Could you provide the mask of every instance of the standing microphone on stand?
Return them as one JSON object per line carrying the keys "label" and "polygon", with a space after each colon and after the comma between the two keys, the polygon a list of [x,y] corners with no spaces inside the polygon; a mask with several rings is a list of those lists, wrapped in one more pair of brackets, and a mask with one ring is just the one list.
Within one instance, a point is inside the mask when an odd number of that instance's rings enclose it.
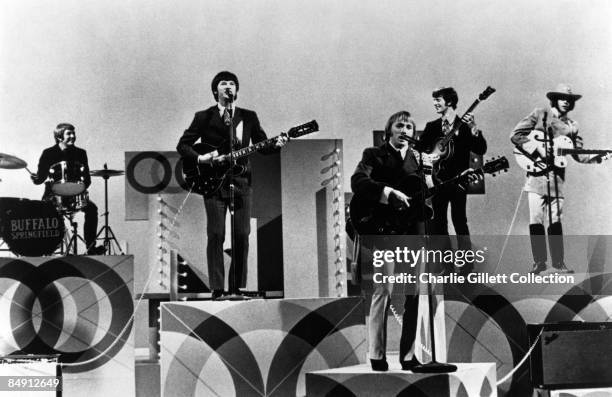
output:
{"label": "standing microphone on stand", "polygon": [[227,102],[228,106],[226,108],[223,116],[224,122],[226,126],[230,126],[231,122],[232,114],[233,110],[232,108],[232,104],[234,100],[234,96],[232,93],[230,88],[226,88],[225,90],[225,94],[227,98]]}
{"label": "standing microphone on stand", "polygon": [[226,96],[228,97],[227,101],[230,103],[232,103],[234,101],[234,97],[233,93],[232,93],[230,88],[226,88],[225,91]]}

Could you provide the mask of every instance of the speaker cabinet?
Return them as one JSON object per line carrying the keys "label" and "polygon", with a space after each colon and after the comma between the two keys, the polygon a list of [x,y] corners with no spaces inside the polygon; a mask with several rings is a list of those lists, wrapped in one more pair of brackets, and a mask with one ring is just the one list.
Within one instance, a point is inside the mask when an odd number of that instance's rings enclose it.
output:
{"label": "speaker cabinet", "polygon": [[593,323],[572,322],[568,323],[544,324],[528,324],[528,329],[531,346],[542,329],[544,329],[531,355],[530,368],[532,387],[546,389],[600,387],[612,386],[612,323]]}

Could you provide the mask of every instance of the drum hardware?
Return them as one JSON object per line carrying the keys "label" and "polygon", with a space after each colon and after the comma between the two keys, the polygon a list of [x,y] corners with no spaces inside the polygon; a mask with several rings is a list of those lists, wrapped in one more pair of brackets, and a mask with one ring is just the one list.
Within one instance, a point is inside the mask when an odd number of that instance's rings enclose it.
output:
{"label": "drum hardware", "polygon": [[86,247],[86,242],[82,236],[78,234],[78,223],[74,220],[75,212],[68,212],[63,214],[64,218],[68,220],[72,229],[70,238],[69,239],[65,250],[67,255],[71,255],[71,248],[73,255],[78,255],[78,250],[77,248],[79,239]]}
{"label": "drum hardware", "polygon": [[[115,254],[118,249],[119,254],[124,255],[124,254],[108,222],[109,211],[108,208],[108,179],[111,177],[124,175],[124,170],[116,170],[108,169],[106,162],[103,169],[90,171],[90,175],[96,177],[101,177],[104,179],[104,183],[105,201],[104,199],[105,209],[104,214],[105,220],[104,224],[96,235],[96,241],[99,237],[104,232],[103,245],[105,249],[105,254]],[[113,247],[113,242],[116,247],[116,251]]]}
{"label": "drum hardware", "polygon": [[59,213],[63,215],[63,214],[73,212],[78,212],[83,210],[87,206],[89,201],[88,192],[86,191],[77,195],[69,196],[54,195],[49,197],[49,201],[53,202]]}
{"label": "drum hardware", "polygon": [[61,161],[50,166],[49,177],[51,181],[51,190],[54,194],[62,196],[72,196],[80,194],[84,192],[86,188],[85,183],[85,174],[86,168],[80,162],[73,162]]}

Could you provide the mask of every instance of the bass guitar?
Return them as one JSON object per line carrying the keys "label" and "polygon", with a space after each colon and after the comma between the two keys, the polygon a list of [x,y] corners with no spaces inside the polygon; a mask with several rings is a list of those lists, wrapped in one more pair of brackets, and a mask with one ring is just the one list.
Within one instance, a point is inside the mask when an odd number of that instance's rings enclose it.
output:
{"label": "bass guitar", "polygon": [[[529,140],[520,146],[516,146],[513,152],[518,165],[526,171],[536,176],[540,176],[545,174],[549,171],[551,166],[559,168],[563,168],[567,167],[568,162],[567,155],[594,154],[601,158],[608,157],[612,152],[612,150],[598,149],[581,149],[575,148],[574,142],[567,136],[561,135],[556,137],[551,140],[547,138],[544,132],[539,130],[533,130],[527,137]],[[547,157],[545,144],[547,139],[554,156],[547,161]]]}
{"label": "bass guitar", "polygon": [[[244,174],[247,170],[246,165],[236,164],[232,168],[228,163],[214,164],[198,164],[196,159],[191,159],[183,157],[182,160],[183,164],[182,171],[184,179],[193,192],[209,197],[221,189],[224,183],[229,176],[239,176]],[[231,152],[234,159],[238,159],[243,158],[263,149],[274,145],[278,137],[277,136]],[[290,140],[296,138],[318,131],[319,127],[315,119],[309,122],[292,128],[287,132],[278,136],[285,136]],[[208,144],[202,143],[195,144],[193,148],[197,153],[202,154],[211,153],[227,146],[225,142],[216,147]],[[226,154],[229,158],[229,153],[219,153]]]}
{"label": "bass guitar", "polygon": [[506,171],[509,167],[508,161],[504,156],[487,162],[482,167],[457,176],[432,187],[428,188],[418,176],[412,175],[406,178],[395,187],[411,198],[410,207],[393,203],[385,204],[363,200],[356,194],[352,199],[349,206],[351,221],[356,231],[361,235],[393,235],[406,233],[407,226],[418,220],[431,219],[433,215],[430,198],[447,185],[463,183],[468,180],[470,175],[475,173],[495,175],[502,170]]}
{"label": "bass guitar", "polygon": [[[452,156],[454,150],[452,138],[458,131],[460,127],[460,123],[454,123],[451,129],[441,138],[435,143],[431,152],[433,154],[439,155],[440,159],[434,167],[435,168],[443,168],[444,161]],[[479,103],[485,100],[496,91],[493,87],[487,86],[486,88],[471,105],[463,115],[461,118],[465,117],[469,113],[473,112],[475,110]]]}

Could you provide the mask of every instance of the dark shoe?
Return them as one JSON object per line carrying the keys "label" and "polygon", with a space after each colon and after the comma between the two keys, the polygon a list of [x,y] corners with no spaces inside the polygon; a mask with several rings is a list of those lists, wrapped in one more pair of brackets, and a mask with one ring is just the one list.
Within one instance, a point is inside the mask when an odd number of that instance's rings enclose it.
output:
{"label": "dark shoe", "polygon": [[536,275],[546,270],[547,268],[546,263],[544,262],[535,262],[532,269],[529,273],[533,274],[537,274]]}
{"label": "dark shoe", "polygon": [[223,295],[223,290],[213,290],[212,293],[211,298],[214,300],[216,300],[222,297]]}
{"label": "dark shoe", "polygon": [[87,255],[101,255],[105,254],[106,250],[104,246],[102,245],[98,246],[95,246],[87,250]]}
{"label": "dark shoe", "polygon": [[413,357],[411,360],[407,361],[400,361],[400,362],[402,369],[403,370],[407,371],[411,371],[412,369],[418,365],[422,365],[421,364],[417,359]]}
{"label": "dark shoe", "polygon": [[554,271],[557,273],[566,274],[572,274],[575,272],[566,266],[564,262],[560,262],[560,263],[553,264]]}
{"label": "dark shoe", "polygon": [[244,293],[238,289],[232,289],[230,290],[229,291],[229,295],[242,296],[244,295]]}
{"label": "dark shoe", "polygon": [[371,365],[373,371],[387,371],[388,369],[388,364],[385,357],[381,358],[383,359],[370,359]]}

